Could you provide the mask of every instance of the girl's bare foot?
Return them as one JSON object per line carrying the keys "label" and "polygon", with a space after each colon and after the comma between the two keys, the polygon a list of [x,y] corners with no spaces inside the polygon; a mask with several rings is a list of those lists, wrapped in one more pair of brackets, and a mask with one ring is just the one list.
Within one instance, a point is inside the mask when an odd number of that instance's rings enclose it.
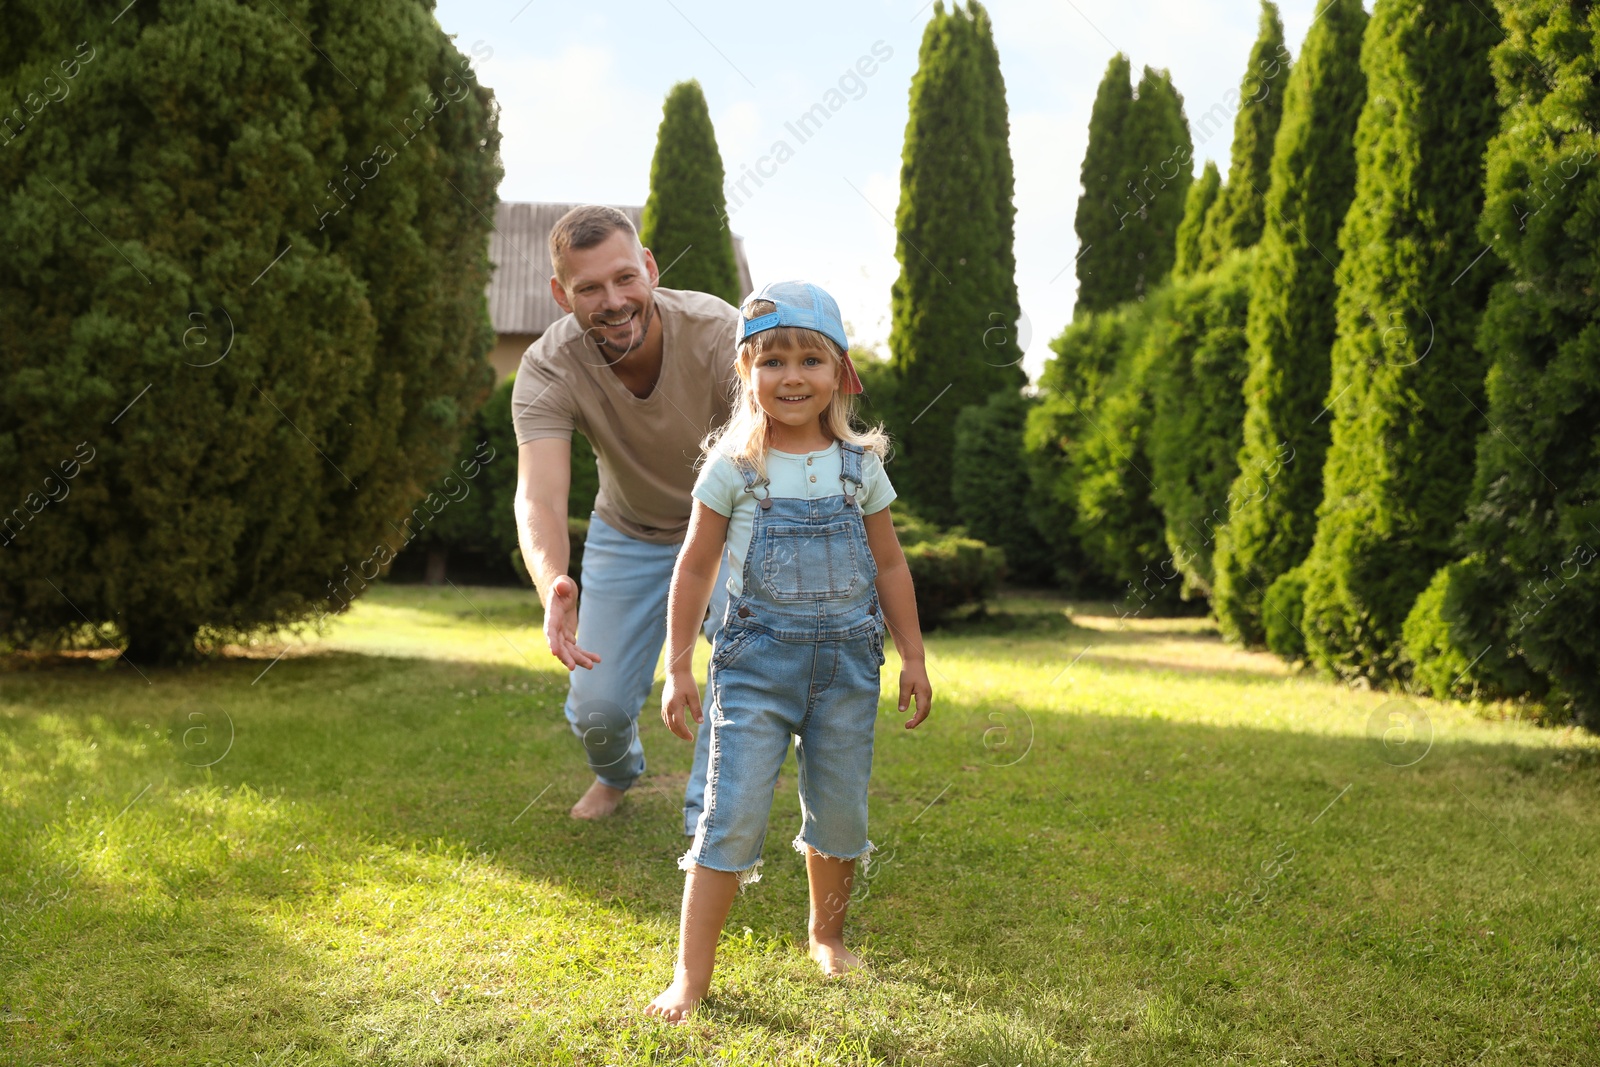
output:
{"label": "girl's bare foot", "polygon": [[825,977],[838,977],[862,967],[860,959],[844,945],[842,939],[818,939],[814,937],[810,941],[809,956],[816,961]]}
{"label": "girl's bare foot", "polygon": [[680,1025],[686,1023],[689,1016],[705,995],[706,989],[702,986],[697,988],[689,980],[687,976],[680,973],[669,987],[655,998],[645,1009],[646,1016],[658,1016],[667,1022]]}
{"label": "girl's bare foot", "polygon": [[597,780],[589,788],[584,795],[570,810],[572,818],[591,820],[601,819],[610,815],[614,812],[625,792],[606,785]]}

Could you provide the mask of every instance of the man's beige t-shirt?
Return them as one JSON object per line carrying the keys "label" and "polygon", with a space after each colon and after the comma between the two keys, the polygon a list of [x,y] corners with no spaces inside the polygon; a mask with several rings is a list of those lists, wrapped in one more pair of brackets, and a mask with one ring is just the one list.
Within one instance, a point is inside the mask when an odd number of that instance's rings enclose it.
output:
{"label": "man's beige t-shirt", "polygon": [[623,385],[570,313],[551,326],[523,355],[513,392],[513,417],[518,444],[545,438],[570,439],[574,429],[581,431],[595,449],[600,483],[594,511],[604,522],[628,536],[651,543],[677,543],[685,537],[692,506],[692,491],[704,436],[727,421],[737,381],[735,361],[739,312],[720,298],[704,293],[657,288],[653,299],[664,330],[661,375],[651,394],[641,400]]}

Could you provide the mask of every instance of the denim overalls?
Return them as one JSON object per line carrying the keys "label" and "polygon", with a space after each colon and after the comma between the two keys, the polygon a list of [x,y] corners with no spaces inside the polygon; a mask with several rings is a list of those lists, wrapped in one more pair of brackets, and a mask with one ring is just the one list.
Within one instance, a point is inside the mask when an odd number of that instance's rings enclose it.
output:
{"label": "denim overalls", "polygon": [[812,499],[771,497],[768,483],[741,465],[746,491],[757,501],[739,598],[731,599],[713,647],[707,696],[707,723],[711,731],[711,755],[704,806],[691,847],[678,863],[740,873],[741,884],[757,880],[773,792],[791,737],[795,736],[803,824],[793,846],[848,860],[864,856],[873,848],[867,837],[867,795],[883,653],[883,625],[875,586],[876,570],[856,496],[862,484],[862,448],[840,442],[842,494]]}

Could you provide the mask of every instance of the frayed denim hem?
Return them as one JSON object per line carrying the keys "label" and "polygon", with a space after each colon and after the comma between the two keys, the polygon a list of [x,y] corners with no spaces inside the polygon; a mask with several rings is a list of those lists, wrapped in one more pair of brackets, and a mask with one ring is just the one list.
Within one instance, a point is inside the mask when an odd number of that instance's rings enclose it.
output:
{"label": "frayed denim hem", "polygon": [[738,875],[739,887],[741,891],[748,885],[760,881],[761,876],[760,869],[765,859],[757,859],[754,864],[747,868],[735,871],[728,871],[712,866],[694,858],[690,849],[677,860],[678,868],[687,874],[693,866],[700,866],[710,870],[716,870],[723,873],[734,873]]}
{"label": "frayed denim hem", "polygon": [[870,866],[870,854],[877,848],[869,839],[864,848],[855,854],[846,856],[837,855],[826,852],[805,841],[802,834],[797,834],[792,843],[793,848],[803,856],[813,852],[828,858],[847,861],[854,860],[860,860],[860,873],[864,875]]}

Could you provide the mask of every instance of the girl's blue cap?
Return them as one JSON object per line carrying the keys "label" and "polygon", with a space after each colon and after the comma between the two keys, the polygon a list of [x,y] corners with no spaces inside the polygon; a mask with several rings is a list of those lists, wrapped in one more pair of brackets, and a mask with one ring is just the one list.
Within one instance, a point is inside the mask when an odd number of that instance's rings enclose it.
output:
{"label": "girl's blue cap", "polygon": [[769,301],[776,306],[773,312],[751,319],[742,319],[741,341],[761,332],[780,326],[800,327],[822,333],[839,347],[844,363],[844,393],[861,393],[862,386],[848,354],[848,342],[837,303],[825,290],[809,282],[792,280],[770,283],[748,299]]}

